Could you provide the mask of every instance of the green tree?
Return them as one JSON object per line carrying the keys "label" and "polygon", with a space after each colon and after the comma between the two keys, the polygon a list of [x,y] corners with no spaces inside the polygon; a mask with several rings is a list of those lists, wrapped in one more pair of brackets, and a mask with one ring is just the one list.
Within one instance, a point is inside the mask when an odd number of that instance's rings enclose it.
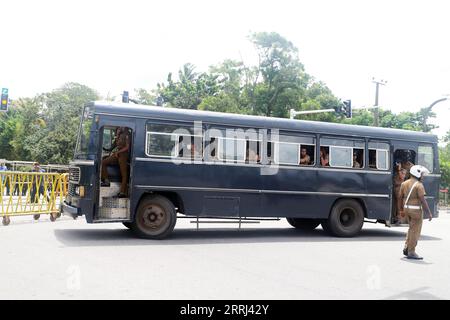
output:
{"label": "green tree", "polygon": [[251,108],[254,114],[269,116],[286,116],[290,106],[297,105],[302,89],[307,86],[309,76],[305,73],[303,64],[298,60],[298,49],[290,42],[277,33],[270,33],[262,32],[253,34],[249,37],[256,49],[259,59],[259,64],[257,67],[257,71],[253,73],[254,78],[252,86],[247,87],[246,91]]}
{"label": "green tree", "polygon": [[162,83],[158,83],[157,88],[157,93],[164,99],[164,103],[168,106],[173,107],[191,109],[197,109],[205,97],[212,96],[216,94],[218,90],[217,81],[216,77],[206,73],[196,73],[194,65],[187,62],[179,72],[177,81],[173,80],[171,72],[168,75],[167,80],[167,84]]}
{"label": "green tree", "polygon": [[135,90],[135,96],[138,103],[145,105],[156,105],[156,96],[153,94],[142,88],[140,88]]}
{"label": "green tree", "polygon": [[79,123],[80,115],[85,104],[90,101],[98,100],[99,97],[96,91],[84,85],[76,83],[68,83],[51,92],[44,95],[44,107],[46,111],[47,119],[47,125],[46,130],[42,130],[42,137],[37,136],[30,138],[34,141],[37,137],[36,146],[32,155],[36,158],[41,158],[53,163],[68,163],[73,156],[76,141],[76,137]]}

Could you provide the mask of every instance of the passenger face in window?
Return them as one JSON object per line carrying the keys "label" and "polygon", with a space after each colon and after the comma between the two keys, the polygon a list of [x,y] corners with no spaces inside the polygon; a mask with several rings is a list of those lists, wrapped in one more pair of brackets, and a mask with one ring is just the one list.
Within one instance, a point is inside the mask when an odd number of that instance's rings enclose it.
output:
{"label": "passenger face in window", "polygon": [[356,151],[354,152],[353,153],[353,167],[356,168],[361,168],[361,164],[358,161],[358,155]]}
{"label": "passenger face in window", "polygon": [[321,147],[320,150],[320,158],[321,166],[329,166],[329,159],[328,152],[326,147]]}
{"label": "passenger face in window", "polygon": [[248,160],[250,162],[257,162],[259,161],[259,157],[257,153],[253,149],[249,149]]}
{"label": "passenger face in window", "polygon": [[300,164],[303,165],[309,165],[310,163],[310,157],[307,152],[306,148],[301,148],[301,151],[300,156],[301,154],[300,160]]}

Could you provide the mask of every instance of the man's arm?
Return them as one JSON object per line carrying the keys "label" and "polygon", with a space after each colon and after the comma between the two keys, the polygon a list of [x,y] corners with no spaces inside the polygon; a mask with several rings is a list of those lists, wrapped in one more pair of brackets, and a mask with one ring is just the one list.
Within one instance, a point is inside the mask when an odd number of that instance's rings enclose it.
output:
{"label": "man's arm", "polygon": [[404,217],[405,216],[404,211],[404,206],[403,201],[405,186],[404,188],[403,182],[400,188],[399,197],[398,195],[397,201],[398,215],[401,215],[399,216]]}
{"label": "man's arm", "polygon": [[115,152],[114,155],[117,157],[119,153],[128,152],[130,144],[129,142],[129,138],[127,134],[126,139],[126,143],[125,147],[124,147],[121,149]]}
{"label": "man's arm", "polygon": [[420,184],[418,188],[418,196],[423,208],[425,208],[426,212],[428,213],[429,221],[433,220],[432,219],[432,213],[425,198],[425,190],[423,186],[419,183]]}

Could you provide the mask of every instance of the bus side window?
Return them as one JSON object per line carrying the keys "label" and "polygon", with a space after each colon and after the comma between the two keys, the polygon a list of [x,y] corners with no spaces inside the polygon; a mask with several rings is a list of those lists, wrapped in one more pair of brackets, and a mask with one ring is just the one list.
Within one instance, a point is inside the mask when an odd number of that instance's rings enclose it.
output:
{"label": "bus side window", "polygon": [[313,145],[309,145],[301,144],[300,147],[300,165],[305,165],[310,166],[315,164],[315,146]]}
{"label": "bus side window", "polygon": [[323,166],[330,166],[329,161],[329,147],[327,146],[321,146],[320,149],[320,165]]}
{"label": "bus side window", "polygon": [[433,172],[434,166],[433,151],[433,147],[430,145],[419,145],[418,150],[418,164],[423,166],[427,168],[430,172]]}
{"label": "bus side window", "polygon": [[364,166],[364,149],[357,148],[353,148],[353,168],[363,168]]}
{"label": "bus side window", "polygon": [[369,168],[374,169],[376,169],[377,168],[376,163],[376,150],[369,150]]}
{"label": "bus side window", "polygon": [[218,159],[222,161],[231,162],[245,162],[246,155],[245,153],[246,149],[246,144],[244,139],[230,138],[226,138],[222,137],[218,139]]}
{"label": "bus side window", "polygon": [[178,157],[191,159],[194,160],[201,160],[203,157],[203,145],[202,136],[184,135],[180,135],[178,141]]}
{"label": "bus side window", "polygon": [[[385,170],[389,169],[389,148],[388,144],[384,143],[369,143],[369,168],[372,169]],[[379,147],[376,150],[375,147]]]}
{"label": "bus side window", "polygon": [[252,140],[246,140],[246,163],[260,163],[260,162],[261,156],[260,158],[261,143],[260,141]]}
{"label": "bus side window", "polygon": [[267,159],[269,164],[274,163],[274,156],[273,158],[274,152],[274,142],[269,142],[271,141],[267,142]]}
{"label": "bus side window", "polygon": [[347,139],[328,137],[323,137],[320,141],[321,145],[320,149],[321,159],[321,166],[328,166],[342,168],[354,168],[358,169],[364,167],[364,157],[365,141],[358,139]]}

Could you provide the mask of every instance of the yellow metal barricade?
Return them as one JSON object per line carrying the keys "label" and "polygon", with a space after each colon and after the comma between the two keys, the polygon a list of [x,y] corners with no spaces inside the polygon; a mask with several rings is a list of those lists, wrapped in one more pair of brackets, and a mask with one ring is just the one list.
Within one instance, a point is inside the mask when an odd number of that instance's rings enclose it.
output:
{"label": "yellow metal barricade", "polygon": [[60,206],[67,192],[68,186],[68,174],[52,173],[22,172],[6,171],[0,171],[0,216],[2,216],[2,224],[9,225],[11,216],[18,216],[33,215],[36,220],[43,214],[50,214],[50,220],[55,221],[59,214]]}

